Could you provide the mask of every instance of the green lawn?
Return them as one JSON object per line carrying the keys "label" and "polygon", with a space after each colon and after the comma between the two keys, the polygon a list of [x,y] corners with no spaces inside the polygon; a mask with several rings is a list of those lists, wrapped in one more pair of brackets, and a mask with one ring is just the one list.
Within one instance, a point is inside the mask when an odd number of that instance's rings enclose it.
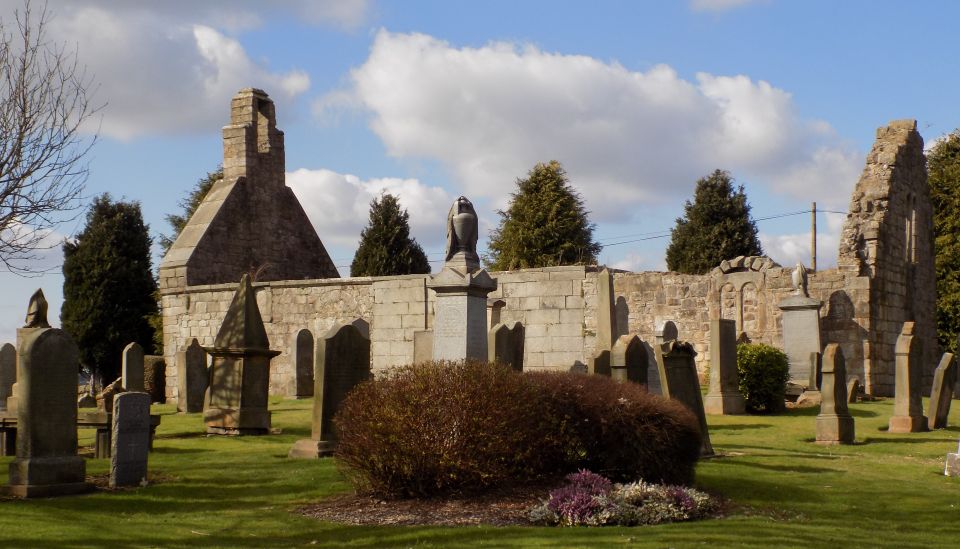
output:
{"label": "green lawn", "polygon": [[[177,415],[169,405],[154,408],[164,415],[149,467],[159,481],[145,488],[42,500],[0,500],[0,547],[151,547],[186,546],[215,547],[466,546],[471,545],[592,547],[597,546],[704,547],[960,547],[960,479],[942,476],[945,452],[956,451],[960,427],[914,435],[889,435],[885,431],[893,400],[852,405],[859,445],[823,448],[812,443],[816,409],[798,410],[778,417],[709,416],[713,446],[724,455],[698,465],[698,486],[733,501],[733,513],[724,519],[636,528],[355,527],[321,522],[292,513],[297,506],[350,490],[331,459],[315,461],[287,460],[286,453],[295,440],[309,435],[309,401],[273,400],[274,425],[283,429],[283,435],[235,438],[204,438],[200,414]],[[109,460],[88,460],[88,474],[101,475],[109,471]],[[9,457],[0,457],[0,482],[6,483]],[[81,443],[91,444],[92,431],[81,431]],[[955,406],[951,424],[960,424],[960,406]]]}

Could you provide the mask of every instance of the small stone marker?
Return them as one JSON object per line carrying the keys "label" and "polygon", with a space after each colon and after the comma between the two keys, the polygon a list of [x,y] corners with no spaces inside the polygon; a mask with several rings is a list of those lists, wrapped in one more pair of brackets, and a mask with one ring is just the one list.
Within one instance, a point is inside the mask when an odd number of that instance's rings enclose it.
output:
{"label": "small stone marker", "polygon": [[122,366],[121,385],[125,391],[138,392],[144,392],[144,354],[143,349],[138,343],[134,342],[127,345],[124,349],[122,355]]}
{"label": "small stone marker", "polygon": [[[695,361],[696,352],[691,344],[676,339],[678,333],[675,325],[668,321],[657,332],[658,344],[655,349],[663,396],[682,402],[697,416],[702,436],[701,455],[706,456],[714,455],[707,424]],[[671,335],[675,339],[665,339]]]}
{"label": "small stone marker", "polygon": [[188,345],[178,352],[176,358],[178,390],[177,408],[180,413],[195,413],[203,411],[205,393],[209,382],[206,351],[200,345],[197,339],[193,338]]}
{"label": "small stone marker", "polygon": [[297,441],[287,455],[292,458],[316,458],[332,454],[336,444],[336,434],[334,428],[333,419],[347,395],[356,385],[370,377],[370,340],[353,323],[333,326],[322,339],[318,340],[314,377],[315,381],[312,431],[311,438]]}
{"label": "small stone marker", "polygon": [[312,397],[314,389],[314,338],[309,329],[301,329],[296,334],[291,351],[291,362],[294,366],[295,382],[295,396],[299,399]]}
{"label": "small stone marker", "polygon": [[114,403],[111,448],[111,464],[110,487],[138,485],[146,479],[148,456],[150,444],[150,394],[143,392],[126,392],[115,396]]}
{"label": "small stone marker", "polygon": [[857,403],[859,399],[859,394],[861,390],[861,383],[859,377],[854,376],[848,381],[847,385],[848,403]]}
{"label": "small stone marker", "polygon": [[745,400],[739,389],[737,363],[736,336],[736,321],[727,319],[715,319],[710,321],[710,366],[709,391],[704,400],[705,413],[721,415],[739,415],[745,413]]}
{"label": "small stone marker", "polygon": [[9,494],[19,497],[43,497],[84,492],[91,488],[85,481],[85,462],[77,453],[77,378],[79,354],[77,347],[65,331],[51,328],[46,320],[47,304],[42,292],[38,290],[31,299],[26,326],[16,331],[19,344],[17,382],[18,386],[16,458],[9,466]]}
{"label": "small stone marker", "polygon": [[955,357],[952,353],[944,353],[934,375],[928,411],[928,426],[930,430],[946,428],[954,386],[956,382],[957,373]]}
{"label": "small stone marker", "polygon": [[265,435],[271,431],[271,414],[268,409],[270,361],[281,352],[271,350],[249,274],[244,274],[215,339],[214,346],[206,349],[211,356],[209,397],[203,413],[208,434],[231,435]]}
{"label": "small stone marker", "polygon": [[497,363],[503,364],[517,371],[523,371],[524,337],[524,328],[521,322],[515,322],[512,327],[504,323],[496,324],[490,331],[488,338],[488,362]]}
{"label": "small stone marker", "polygon": [[822,400],[819,414],[816,419],[816,443],[821,444],[853,444],[855,436],[854,420],[848,411],[845,363],[842,351],[838,344],[832,343],[827,345],[822,358],[821,396]]}
{"label": "small stone marker", "polygon": [[960,447],[958,447],[958,451],[955,453],[947,453],[946,457],[946,461],[944,474],[947,476],[960,476]]}
{"label": "small stone marker", "polygon": [[11,343],[5,343],[0,349],[0,411],[7,410],[7,398],[13,395],[12,389],[13,385],[16,381],[16,349]]}
{"label": "small stone marker", "polygon": [[642,341],[637,335],[621,335],[614,344],[610,354],[610,363],[611,377],[619,381],[629,381],[647,387],[647,353]]}
{"label": "small stone marker", "polygon": [[922,355],[919,341],[914,334],[915,324],[911,322],[905,322],[895,348],[895,393],[894,414],[889,421],[889,433],[907,433],[924,431],[928,430],[928,419],[923,416],[921,391],[922,377],[921,367]]}

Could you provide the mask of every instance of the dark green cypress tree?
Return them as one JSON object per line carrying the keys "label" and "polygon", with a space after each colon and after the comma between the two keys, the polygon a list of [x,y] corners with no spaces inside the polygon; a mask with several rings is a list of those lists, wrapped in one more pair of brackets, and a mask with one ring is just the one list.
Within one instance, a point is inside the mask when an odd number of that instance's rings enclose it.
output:
{"label": "dark green cypress tree", "polygon": [[196,185],[179,203],[183,211],[183,215],[173,214],[166,215],[165,219],[170,225],[173,230],[171,235],[160,235],[158,240],[164,255],[165,255],[214,184],[224,178],[222,165],[198,181]]}
{"label": "dark green cypress tree", "polygon": [[153,349],[153,330],[148,321],[148,316],[157,312],[157,304],[154,295],[157,288],[151,269],[151,239],[137,202],[113,202],[108,193],[94,199],[86,217],[86,225],[76,240],[64,242],[64,300],[61,312],[62,325],[79,346],[81,366],[103,381],[109,382],[119,376],[122,349],[131,342],[138,342],[149,355]]}
{"label": "dark green cypress tree", "polygon": [[570,185],[565,172],[560,163],[554,160],[547,163],[539,163],[528,173],[526,178],[517,180],[517,191],[511,195],[511,203],[506,211],[497,211],[501,218],[499,226],[491,233],[487,266],[493,270],[508,270],[563,265],[594,264],[602,247],[593,240],[594,225],[589,222],[587,212],[580,196]]}
{"label": "dark green cypress tree", "polygon": [[716,170],[710,175],[697,181],[693,203],[686,201],[684,218],[676,218],[676,226],[671,232],[671,241],[666,252],[666,261],[669,270],[690,274],[704,274],[725,260],[740,256],[762,255],[762,248],[758,238],[756,225],[750,216],[750,208],[742,185],[735,189],[730,174],[722,170]]}
{"label": "dark green cypress tree", "polygon": [[405,209],[401,209],[397,197],[390,194],[383,194],[371,202],[368,225],[362,232],[359,246],[351,265],[351,276],[380,276],[429,273],[431,269],[425,253],[415,239],[410,237],[409,214]]}
{"label": "dark green cypress tree", "polygon": [[957,352],[957,338],[960,333],[960,129],[935,143],[927,156],[928,176],[933,212],[933,223],[935,239],[935,268],[937,284],[937,322],[938,338],[941,350],[947,352]]}

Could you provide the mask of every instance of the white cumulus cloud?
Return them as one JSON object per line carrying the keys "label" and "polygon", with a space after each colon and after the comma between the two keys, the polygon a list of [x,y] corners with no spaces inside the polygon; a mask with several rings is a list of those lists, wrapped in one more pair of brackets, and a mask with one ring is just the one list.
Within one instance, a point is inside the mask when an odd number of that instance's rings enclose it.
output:
{"label": "white cumulus cloud", "polygon": [[[776,235],[767,234],[762,232],[758,235],[765,254],[784,266],[789,267],[801,263],[809,267],[811,263],[811,231],[803,233]],[[840,235],[846,214],[824,213],[818,216],[817,239],[817,264],[818,270],[836,267],[838,254]],[[821,224],[825,218],[827,224]]]}

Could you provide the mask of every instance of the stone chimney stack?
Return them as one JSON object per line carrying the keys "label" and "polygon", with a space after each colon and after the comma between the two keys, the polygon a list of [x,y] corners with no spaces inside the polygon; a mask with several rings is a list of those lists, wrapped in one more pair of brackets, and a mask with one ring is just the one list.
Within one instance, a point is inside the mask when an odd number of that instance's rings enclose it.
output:
{"label": "stone chimney stack", "polygon": [[277,129],[274,103],[264,91],[254,88],[243,88],[233,98],[231,104],[231,124],[223,127],[224,159],[224,176],[227,182],[239,176],[269,184],[284,185],[284,151],[283,132]]}

